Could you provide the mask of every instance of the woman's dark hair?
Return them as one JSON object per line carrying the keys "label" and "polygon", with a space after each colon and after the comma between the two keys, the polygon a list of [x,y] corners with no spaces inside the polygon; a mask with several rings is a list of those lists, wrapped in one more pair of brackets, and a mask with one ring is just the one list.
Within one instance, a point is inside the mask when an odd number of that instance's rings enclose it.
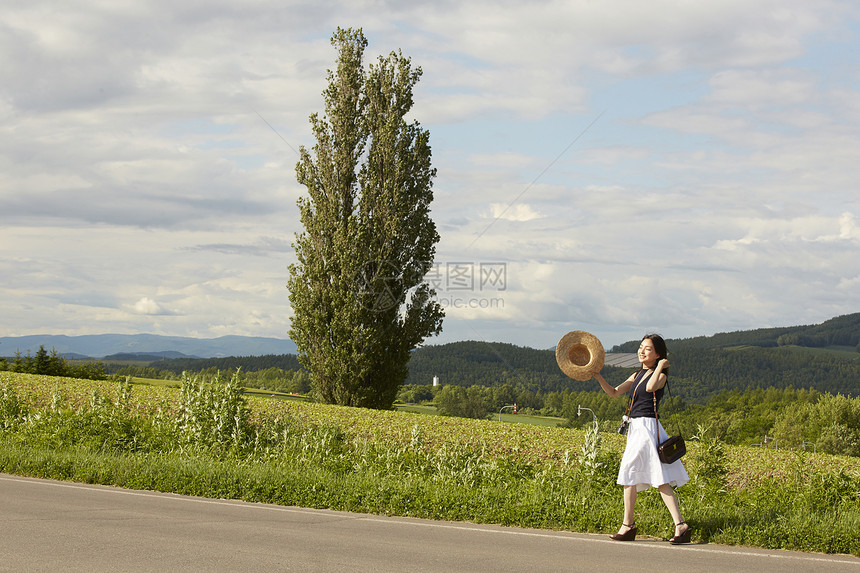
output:
{"label": "woman's dark hair", "polygon": [[[665,340],[658,334],[647,334],[642,338],[643,342],[646,339],[650,339],[659,358],[657,359],[667,358],[668,352],[667,346]],[[668,374],[668,368],[663,372]]]}

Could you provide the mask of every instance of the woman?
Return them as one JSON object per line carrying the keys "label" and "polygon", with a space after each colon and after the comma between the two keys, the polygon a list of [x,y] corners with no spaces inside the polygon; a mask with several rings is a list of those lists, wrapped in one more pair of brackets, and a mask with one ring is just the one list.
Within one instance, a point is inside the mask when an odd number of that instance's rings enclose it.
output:
{"label": "woman", "polygon": [[624,518],[620,530],[609,538],[618,541],[634,541],[637,531],[634,518],[634,510],[638,492],[654,486],[658,489],[674,521],[675,526],[674,535],[669,542],[673,544],[690,543],[691,528],[681,515],[678,499],[673,488],[687,483],[689,477],[680,459],[672,464],[662,464],[658,456],[657,445],[668,437],[662,426],[656,418],[656,408],[663,395],[669,367],[666,344],[661,335],[649,334],[643,337],[637,355],[643,368],[616,387],[611,387],[599,373],[594,374],[604,392],[612,397],[630,394],[629,422],[626,447],[622,458],[617,483],[624,486]]}

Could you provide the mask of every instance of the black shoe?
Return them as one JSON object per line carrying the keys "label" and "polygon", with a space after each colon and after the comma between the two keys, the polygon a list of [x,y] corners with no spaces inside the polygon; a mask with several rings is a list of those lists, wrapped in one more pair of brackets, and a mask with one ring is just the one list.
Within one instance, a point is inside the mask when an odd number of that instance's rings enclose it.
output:
{"label": "black shoe", "polygon": [[610,535],[610,539],[614,541],[634,541],[635,539],[638,528],[635,524],[621,524],[624,526],[630,528],[624,533],[617,533]]}
{"label": "black shoe", "polygon": [[681,522],[676,526],[687,525],[687,528],[680,535],[676,535],[672,537],[669,541],[670,544],[677,545],[682,544],[686,544],[691,542],[691,536],[692,528],[685,522]]}

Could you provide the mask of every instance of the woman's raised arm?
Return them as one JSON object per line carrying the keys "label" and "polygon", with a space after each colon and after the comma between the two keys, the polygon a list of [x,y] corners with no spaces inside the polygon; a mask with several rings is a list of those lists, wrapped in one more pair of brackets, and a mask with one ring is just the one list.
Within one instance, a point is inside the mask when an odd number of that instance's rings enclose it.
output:
{"label": "woman's raised arm", "polygon": [[663,370],[668,369],[669,365],[668,359],[663,358],[657,361],[653,374],[649,378],[646,385],[646,390],[649,392],[653,392],[665,386],[667,379],[666,374],[663,374]]}
{"label": "woman's raised arm", "polygon": [[602,376],[599,372],[594,374],[594,378],[598,380],[603,391],[611,397],[617,397],[627,393],[634,377],[632,376],[616,387],[612,387]]}

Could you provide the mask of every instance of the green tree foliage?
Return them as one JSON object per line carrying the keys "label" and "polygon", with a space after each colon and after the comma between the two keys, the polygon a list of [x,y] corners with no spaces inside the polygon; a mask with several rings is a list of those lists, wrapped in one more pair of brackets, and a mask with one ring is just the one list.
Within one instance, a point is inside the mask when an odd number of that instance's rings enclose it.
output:
{"label": "green tree foliage", "polygon": [[[295,355],[235,356],[216,358],[187,358],[161,359],[152,361],[146,364],[145,368],[170,372],[176,376],[166,378],[178,380],[183,372],[200,372],[210,369],[214,372],[221,371],[234,371],[240,369],[244,372],[253,372],[273,368],[278,368],[284,370],[301,370],[301,365]],[[123,363],[113,363],[107,362],[106,367],[109,374],[129,375],[156,378],[163,377],[156,375],[146,375],[142,372],[153,374],[152,370],[141,371],[127,370],[130,366]]]}
{"label": "green tree foliage", "polygon": [[467,388],[459,386],[448,386],[442,388],[438,393],[435,400],[439,413],[443,415],[481,419],[486,418],[490,412],[490,404],[491,398],[487,388],[480,386],[472,386]]}
{"label": "green tree foliage", "polygon": [[407,384],[402,387],[397,396],[397,400],[403,403],[418,404],[433,401],[437,392],[439,387],[424,385]]}
{"label": "green tree foliage", "polygon": [[805,404],[815,403],[822,395],[817,392],[790,388],[780,389],[771,387],[749,389],[742,391],[736,390],[724,391],[714,396],[705,405],[695,405],[667,417],[670,424],[677,424],[689,431],[699,426],[707,427],[715,435],[729,444],[754,445],[760,444],[766,434],[773,436],[774,427],[788,408],[803,408]]}
{"label": "green tree foliage", "polygon": [[274,367],[253,372],[242,373],[241,379],[242,385],[246,387],[290,393],[301,394],[306,394],[311,390],[309,373],[305,370],[287,371]]}
{"label": "green tree foliage", "polygon": [[430,215],[433,177],[428,132],[415,123],[408,124],[404,119],[413,106],[413,89],[422,72],[398,52],[382,58],[365,70],[362,59],[367,42],[361,30],[338,29],[331,39],[338,53],[336,71],[329,71],[324,115],[312,114],[310,120],[316,140],[312,153],[303,147],[297,169],[298,180],[309,193],[298,202],[304,229],[294,242],[298,262],[290,267],[289,296],[294,313],[290,333],[318,397],[328,403],[389,409],[407,375],[408,354],[427,337],[441,332],[443,313],[424,277],[431,268],[439,236]]}
{"label": "green tree foliage", "polygon": [[22,357],[20,352],[16,352],[14,359],[10,362],[6,359],[0,359],[0,370],[52,376],[58,376],[98,380],[103,380],[107,378],[103,364],[99,362],[92,362],[72,363],[66,360],[57,353],[53,348],[50,353],[41,345],[35,356],[28,354]]}
{"label": "green tree foliage", "polygon": [[816,443],[818,450],[824,453],[855,456],[860,456],[860,429],[834,423],[823,430]]}

